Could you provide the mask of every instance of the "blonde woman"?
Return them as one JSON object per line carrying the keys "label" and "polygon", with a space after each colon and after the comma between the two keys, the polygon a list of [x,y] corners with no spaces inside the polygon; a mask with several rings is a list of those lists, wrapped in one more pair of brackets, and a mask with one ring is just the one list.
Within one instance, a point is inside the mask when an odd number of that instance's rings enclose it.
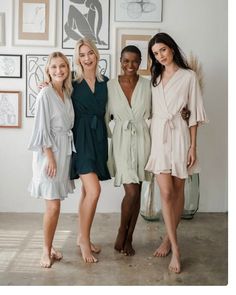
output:
{"label": "blonde woman", "polygon": [[29,149],[33,151],[33,177],[29,189],[32,196],[38,198],[44,198],[46,205],[46,209],[43,222],[44,238],[43,254],[40,263],[42,267],[47,268],[51,267],[53,260],[60,260],[63,254],[54,249],[52,245],[60,211],[60,202],[66,198],[68,194],[73,192],[74,184],[69,178],[69,169],[72,151],[75,151],[73,141],[72,129],[74,120],[74,114],[72,102],[70,97],[72,88],[71,85],[71,78],[69,62],[65,55],[60,52],[54,52],[48,58],[45,70],[48,84],[40,92],[37,97],[37,101],[36,112],[32,136],[29,145]]}
{"label": "blonde woman", "polygon": [[82,183],[82,193],[79,206],[78,218],[79,232],[77,243],[81,250],[82,256],[85,262],[89,263],[93,263],[98,261],[94,254],[100,252],[99,248],[90,242],[90,233],[101,189],[99,181],[108,180],[110,177],[107,165],[108,151],[107,132],[104,118],[107,101],[107,84],[108,78],[101,75],[98,69],[99,55],[97,48],[90,40],[83,38],[78,41],[75,48],[75,61],[77,66],[76,73],[76,78],[73,84],[72,100],[75,113],[75,122],[73,130],[76,149],[77,153],[73,153],[72,157],[71,174],[71,179],[75,179],[80,178]]}

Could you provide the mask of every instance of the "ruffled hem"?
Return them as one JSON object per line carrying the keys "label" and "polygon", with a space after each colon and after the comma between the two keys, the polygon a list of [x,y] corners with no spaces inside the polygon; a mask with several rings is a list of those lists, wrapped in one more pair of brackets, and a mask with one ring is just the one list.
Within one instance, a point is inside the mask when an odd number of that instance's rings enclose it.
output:
{"label": "ruffled hem", "polygon": [[33,136],[28,146],[28,150],[35,151],[39,151],[43,149],[41,148],[52,148],[52,151],[55,152],[58,150],[57,146],[54,140],[51,135],[49,135],[42,131],[38,131],[38,134]]}
{"label": "ruffled hem", "polygon": [[30,193],[32,197],[38,198],[42,198],[48,200],[54,200],[58,199],[63,200],[68,197],[68,193],[73,193],[75,188],[74,181],[71,180],[63,182],[48,182],[50,181],[44,182],[34,181],[33,179],[29,185],[28,190]]}
{"label": "ruffled hem", "polygon": [[151,172],[156,175],[163,173],[163,171],[169,170],[171,171],[171,175],[177,177],[181,179],[187,179],[189,176],[200,172],[200,168],[197,160],[194,166],[188,169],[183,167],[179,167],[181,166],[179,165],[172,164],[171,167],[166,166],[168,165],[163,165],[163,168],[160,167],[155,159],[149,159],[149,160],[145,168],[145,170]]}
{"label": "ruffled hem", "polygon": [[122,185],[123,184],[139,183],[145,181],[150,181],[151,179],[151,174],[148,172],[144,172],[144,175],[140,176],[139,174],[139,176],[135,174],[133,175],[125,175],[120,174],[122,175],[115,174],[117,175],[113,176],[114,178],[114,186],[118,187]]}

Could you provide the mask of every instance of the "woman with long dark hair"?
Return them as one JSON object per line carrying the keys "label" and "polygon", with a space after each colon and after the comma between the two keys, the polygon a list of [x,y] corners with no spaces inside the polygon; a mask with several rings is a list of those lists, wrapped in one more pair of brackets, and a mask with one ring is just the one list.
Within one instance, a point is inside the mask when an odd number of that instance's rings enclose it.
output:
{"label": "woman with long dark hair", "polygon": [[[172,250],[172,256],[169,267],[172,272],[179,273],[181,270],[180,251],[177,239],[177,229],[183,209],[184,203],[184,189],[185,179],[190,175],[199,171],[199,165],[196,152],[197,142],[197,128],[199,124],[207,121],[198,80],[195,72],[190,69],[180,49],[174,40],[167,33],[158,33],[150,40],[148,49],[151,60],[152,104],[152,112],[151,135],[152,140],[151,153],[145,169],[155,174],[160,190],[163,216],[167,233],[159,247],[155,251],[154,256],[162,257],[168,255]],[[186,104],[191,113],[188,123],[181,117],[181,113]]]}

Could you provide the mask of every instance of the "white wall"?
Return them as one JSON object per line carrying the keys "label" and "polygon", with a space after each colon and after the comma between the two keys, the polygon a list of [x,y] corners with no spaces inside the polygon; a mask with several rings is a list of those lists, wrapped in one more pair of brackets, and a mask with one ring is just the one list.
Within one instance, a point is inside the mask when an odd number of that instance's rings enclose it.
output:
{"label": "white wall", "polygon": [[[163,0],[163,23],[114,23],[114,0],[111,0],[110,27],[110,50],[105,50],[100,52],[111,54],[112,76],[115,76],[116,62],[115,56],[116,46],[115,33],[117,27],[157,28],[172,35],[177,42],[187,55],[192,51],[197,55],[203,67],[204,73],[205,88],[204,93],[206,110],[211,123],[199,130],[199,147],[202,170],[201,175],[201,188],[200,211],[205,212],[227,212],[227,0]],[[23,95],[22,118],[22,129],[16,129],[0,128],[0,212],[42,212],[44,205],[42,201],[31,198],[26,190],[31,177],[31,152],[27,151],[27,145],[32,128],[33,118],[25,118],[25,54],[48,54],[55,50],[60,50],[67,54],[73,54],[73,50],[61,49],[61,0],[57,1],[57,33],[56,40],[57,48],[13,47],[11,42],[12,34],[12,1],[5,1],[1,0],[0,11],[6,13],[6,46],[0,46],[0,53],[23,54],[23,79],[0,79],[0,90],[21,90]],[[122,188],[113,188],[112,181],[102,182],[102,192],[98,207],[98,212],[119,212],[123,192]],[[62,212],[76,212],[79,195],[79,182],[78,180],[76,193],[62,203]]]}

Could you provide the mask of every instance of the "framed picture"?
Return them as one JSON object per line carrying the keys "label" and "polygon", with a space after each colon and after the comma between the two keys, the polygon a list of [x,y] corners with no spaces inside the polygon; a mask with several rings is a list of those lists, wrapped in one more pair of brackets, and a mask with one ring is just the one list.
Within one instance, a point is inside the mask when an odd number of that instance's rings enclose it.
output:
{"label": "framed picture", "polygon": [[137,46],[140,50],[142,55],[142,60],[139,69],[139,74],[145,76],[149,76],[150,74],[150,63],[148,55],[148,43],[151,38],[160,31],[157,29],[154,30],[150,29],[134,29],[122,28],[118,28],[117,31],[117,43],[116,50],[117,50],[116,54],[117,58],[116,57],[117,63],[117,74],[121,74],[120,59],[120,55],[122,48],[123,48],[128,45],[133,45]]}
{"label": "framed picture", "polygon": [[55,32],[56,10],[56,0],[13,0],[14,2],[13,21],[14,19],[13,30],[13,45],[34,46],[55,46]]}
{"label": "framed picture", "polygon": [[100,58],[99,65],[100,72],[101,74],[106,76],[106,77],[110,78],[110,55],[108,54],[100,54]]}
{"label": "framed picture", "polygon": [[[45,67],[47,62],[48,56],[49,55],[26,55],[26,117],[34,117],[35,113],[35,104],[37,95],[39,91],[39,84],[43,82],[45,79]],[[66,55],[69,60],[72,72],[74,70],[73,61],[73,56],[71,55]]]}
{"label": "framed picture", "polygon": [[17,91],[1,91],[0,89],[0,128],[20,128],[21,126],[21,92]]}
{"label": "framed picture", "polygon": [[0,46],[4,46],[5,44],[5,13],[1,13],[0,11]]}
{"label": "framed picture", "polygon": [[62,3],[62,48],[67,48],[74,49],[76,41],[83,37],[87,37],[94,41],[98,49],[109,49],[109,12],[110,0],[99,0],[81,1],[77,1],[63,0]]}
{"label": "framed picture", "polygon": [[115,0],[115,21],[128,22],[161,22],[162,20],[162,0],[131,0],[133,1],[127,0]]}
{"label": "framed picture", "polygon": [[22,55],[14,55],[0,54],[0,78],[21,78],[22,76]]}

